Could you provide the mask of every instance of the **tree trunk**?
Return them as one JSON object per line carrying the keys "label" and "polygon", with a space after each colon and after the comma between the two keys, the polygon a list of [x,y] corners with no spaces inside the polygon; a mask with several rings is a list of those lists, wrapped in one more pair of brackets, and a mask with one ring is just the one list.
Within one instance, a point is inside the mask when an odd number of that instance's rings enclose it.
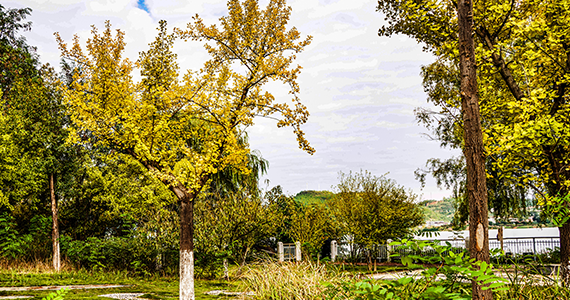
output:
{"label": "tree trunk", "polygon": [[371,251],[372,250],[368,249],[367,254],[368,258],[368,262],[367,267],[368,265],[368,271],[371,272],[372,270],[372,256]]}
{"label": "tree trunk", "polygon": [[180,210],[180,226],[181,230],[180,235],[180,273],[179,300],[195,300],[194,285],[194,251],[193,237],[194,233],[193,218],[193,208],[194,202],[188,194],[189,193],[183,192],[184,196],[180,200],[181,209]]}
{"label": "tree trunk", "polygon": [[503,253],[504,251],[504,242],[503,238],[504,228],[502,225],[498,230],[498,239],[500,242],[500,248]]}
{"label": "tree trunk", "polygon": [[50,172],[49,177],[49,186],[51,203],[52,217],[52,238],[53,266],[55,271],[59,272],[61,268],[60,252],[59,237],[58,214],[58,209],[57,200],[55,196],[54,174]]}
{"label": "tree trunk", "polygon": [[[195,300],[194,281],[194,245],[193,241],[194,231],[193,215],[194,201],[200,189],[190,192],[182,184],[173,185],[168,181],[162,181],[176,196],[180,204],[180,237],[179,288],[179,300]],[[149,163],[141,162],[151,171],[156,171],[157,169]],[[204,186],[208,177],[202,177],[201,186]],[[135,154],[130,154],[135,158],[137,158]]]}
{"label": "tree trunk", "polygon": [[560,244],[561,266],[561,275],[562,281],[565,286],[568,286],[569,282],[570,274],[570,254],[569,256],[570,250],[570,222],[566,222],[562,227],[559,227],[560,239]]}
{"label": "tree trunk", "polygon": [[[489,252],[488,229],[488,204],[485,168],[485,158],[481,128],[477,82],[476,66],[473,37],[473,20],[472,15],[473,8],[471,0],[458,0],[459,45],[461,85],[462,110],[464,125],[464,155],[466,159],[467,175],[467,189],[469,205],[469,232],[470,236],[469,249],[471,258],[489,263],[490,259]],[[472,299],[482,299],[489,300],[493,298],[491,289],[485,291],[473,280],[472,285]]]}

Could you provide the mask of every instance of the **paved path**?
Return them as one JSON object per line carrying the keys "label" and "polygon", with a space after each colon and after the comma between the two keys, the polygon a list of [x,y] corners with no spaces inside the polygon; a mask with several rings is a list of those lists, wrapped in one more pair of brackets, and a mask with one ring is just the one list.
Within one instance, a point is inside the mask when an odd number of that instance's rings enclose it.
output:
{"label": "paved path", "polygon": [[0,291],[27,291],[48,290],[59,290],[64,288],[69,289],[97,289],[112,288],[129,287],[133,285],[116,285],[106,284],[104,285],[78,285],[56,286],[42,286],[20,287],[0,287]]}
{"label": "paved path", "polygon": [[[99,297],[105,297],[114,299],[129,300],[145,300],[142,298],[138,298],[141,296],[145,294],[141,293],[114,293],[116,294],[111,294],[99,295]],[[0,299],[25,299],[34,298],[34,296],[18,296],[12,295],[14,296],[0,296]]]}
{"label": "paved path", "polygon": [[[132,285],[116,285],[107,284],[103,285],[78,285],[56,286],[42,286],[20,287],[0,287],[0,291],[10,291],[14,292],[25,291],[31,291],[54,290],[59,290],[64,288],[69,289],[97,289],[112,288],[129,287]],[[102,297],[106,297],[116,299],[130,300],[133,299],[142,299],[138,296],[144,295],[142,294],[136,294],[119,293],[115,294],[100,295]],[[0,299],[24,299],[33,298],[34,296],[13,295],[9,296],[0,296]]]}
{"label": "paved path", "polygon": [[[412,270],[408,271],[403,271],[384,273],[364,275],[371,279],[380,280],[397,280],[403,277],[411,277],[415,280],[422,279],[423,277],[421,273],[424,270]],[[542,285],[553,284],[553,282],[546,280],[544,276],[537,275],[533,275],[523,278],[521,273],[519,274],[519,278],[516,279],[517,283],[526,283],[531,282],[536,285]],[[509,278],[513,278],[514,276],[513,272],[496,271],[495,275],[503,278],[507,280],[506,284],[510,284],[511,282]],[[444,274],[438,274],[436,280],[442,280],[446,278]],[[464,279],[459,280],[464,283],[468,283],[471,281]],[[550,276],[557,282],[559,282],[558,278]]]}

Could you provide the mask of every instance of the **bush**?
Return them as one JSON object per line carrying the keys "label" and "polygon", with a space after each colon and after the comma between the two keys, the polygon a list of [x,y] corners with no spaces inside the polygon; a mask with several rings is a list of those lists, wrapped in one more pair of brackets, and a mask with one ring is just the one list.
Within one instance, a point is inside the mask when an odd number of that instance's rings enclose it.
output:
{"label": "bush", "polygon": [[24,259],[22,260],[38,259],[46,257],[50,255],[51,247],[51,218],[39,215],[33,217],[30,221],[28,228],[28,233],[20,234],[17,229],[17,224],[12,215],[5,213],[0,216],[0,257],[13,260]]}
{"label": "bush", "polygon": [[79,267],[95,270],[105,269],[106,270],[126,270],[137,275],[148,275],[162,268],[165,273],[170,274],[176,273],[178,269],[178,253],[177,249],[161,248],[152,245],[152,240],[141,236],[130,235],[125,237],[114,237],[102,238],[92,237],[88,238],[84,241],[78,240],[72,240],[68,236],[61,237],[61,246],[62,254],[72,263]]}

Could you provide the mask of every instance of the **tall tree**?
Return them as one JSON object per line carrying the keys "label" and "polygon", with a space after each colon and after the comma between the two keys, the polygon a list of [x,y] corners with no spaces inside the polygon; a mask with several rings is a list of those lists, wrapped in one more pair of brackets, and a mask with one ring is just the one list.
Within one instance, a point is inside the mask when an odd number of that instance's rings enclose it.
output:
{"label": "tall tree", "polygon": [[[48,191],[52,213],[53,265],[56,270],[60,269],[58,214],[57,196],[62,196],[61,192],[56,191],[56,186],[63,186],[63,182],[59,184],[56,179],[73,166],[76,149],[65,142],[68,134],[67,126],[69,121],[65,107],[62,103],[60,94],[57,90],[57,77],[48,65],[40,67],[39,60],[32,47],[26,44],[24,37],[18,37],[16,31],[30,29],[30,23],[20,23],[32,11],[28,9],[12,9],[6,10],[0,5],[0,28],[2,32],[0,38],[0,47],[3,51],[0,60],[1,71],[3,75],[0,81],[0,85],[3,91],[2,98],[2,104],[3,112],[9,120],[7,125],[11,132],[12,140],[24,155],[34,161],[34,168],[38,168],[45,178],[42,182]],[[27,169],[31,172],[38,172],[34,170]]]}
{"label": "tall tree", "polygon": [[[178,198],[180,206],[180,299],[194,299],[194,278],[193,210],[194,202],[216,173],[230,165],[245,170],[248,149],[238,142],[246,128],[252,125],[255,116],[269,116],[278,112],[283,117],[277,122],[278,127],[292,126],[300,147],[310,153],[314,153],[299,126],[307,121],[308,111],[298,98],[299,87],[296,80],[301,68],[291,66],[296,54],[310,43],[310,37],[297,43],[300,35],[296,28],[286,29],[291,10],[283,0],[271,0],[264,11],[260,9],[256,0],[229,0],[228,5],[229,15],[220,19],[221,29],[214,25],[207,27],[199,17],[195,17],[186,30],[177,29],[175,34],[167,34],[166,21],[161,21],[158,35],[149,50],[141,53],[136,65],[121,56],[125,46],[124,33],[119,31],[113,36],[109,21],[102,35],[93,27],[92,38],[87,41],[87,53],[84,54],[77,37],[70,50],[58,35],[62,56],[82,64],[82,74],[76,74],[73,84],[65,92],[65,98],[73,108],[72,120],[80,127],[78,138],[90,136],[96,142],[132,156],[160,179]],[[175,55],[172,51],[173,43],[178,38],[212,42],[204,46],[212,58],[197,72],[189,72],[180,80]],[[289,85],[295,106],[276,102],[274,96],[261,88],[270,79]],[[141,69],[142,80],[135,85],[130,74],[135,65]]]}
{"label": "tall tree", "polygon": [[[473,5],[471,0],[458,0],[458,19],[460,68],[462,109],[464,134],[464,155],[466,160],[467,178],[467,193],[469,205],[469,231],[470,235],[469,246],[470,256],[478,261],[490,263],[488,232],[488,200],[485,169],[485,154],[481,126],[477,80],[477,72],[473,36]],[[493,299],[492,290],[485,290],[473,279],[472,284],[472,299]]]}
{"label": "tall tree", "polygon": [[[559,205],[568,206],[566,202],[552,201],[556,199],[565,199],[570,189],[570,169],[568,165],[570,154],[570,139],[568,111],[568,75],[570,63],[570,50],[568,36],[569,7],[566,0],[539,1],[533,0],[520,0],[504,1],[494,0],[475,3],[473,14],[477,63],[484,143],[492,168],[500,179],[532,189],[539,205],[545,208]],[[381,29],[379,34],[386,35],[397,33],[407,34],[426,44],[426,50],[437,55],[437,62],[423,69],[431,76],[428,83],[437,97],[430,97],[440,108],[440,114],[451,116],[450,109],[457,108],[460,97],[458,86],[459,79],[458,70],[459,60],[456,43],[452,38],[457,35],[456,7],[455,2],[415,1],[380,1],[378,8],[386,13],[391,24]],[[570,224],[566,223],[560,225],[562,276],[566,282],[570,277]],[[432,118],[435,130],[444,129],[436,119]],[[443,124],[461,125],[457,117]],[[565,210],[556,210],[555,216],[565,217]],[[445,138],[446,143],[454,138]]]}

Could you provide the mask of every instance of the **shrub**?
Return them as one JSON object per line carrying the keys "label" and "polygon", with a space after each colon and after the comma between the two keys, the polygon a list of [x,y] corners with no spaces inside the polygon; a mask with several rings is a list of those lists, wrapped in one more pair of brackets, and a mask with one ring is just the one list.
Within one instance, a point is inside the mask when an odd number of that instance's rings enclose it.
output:
{"label": "shrub", "polygon": [[152,245],[152,241],[148,241],[149,238],[143,236],[131,235],[124,237],[112,237],[104,238],[90,237],[83,241],[79,240],[72,240],[68,236],[61,237],[61,244],[62,254],[72,263],[78,267],[96,270],[102,269],[109,270],[127,270],[132,273],[138,275],[149,275],[161,268],[167,273],[176,273],[178,269],[178,258],[176,249],[164,248],[159,248]]}
{"label": "shrub", "polygon": [[43,258],[49,256],[51,249],[51,218],[39,215],[35,216],[30,220],[27,232],[23,234],[18,232],[16,223],[12,215],[5,213],[0,216],[0,257],[13,260],[20,259],[26,260]]}

